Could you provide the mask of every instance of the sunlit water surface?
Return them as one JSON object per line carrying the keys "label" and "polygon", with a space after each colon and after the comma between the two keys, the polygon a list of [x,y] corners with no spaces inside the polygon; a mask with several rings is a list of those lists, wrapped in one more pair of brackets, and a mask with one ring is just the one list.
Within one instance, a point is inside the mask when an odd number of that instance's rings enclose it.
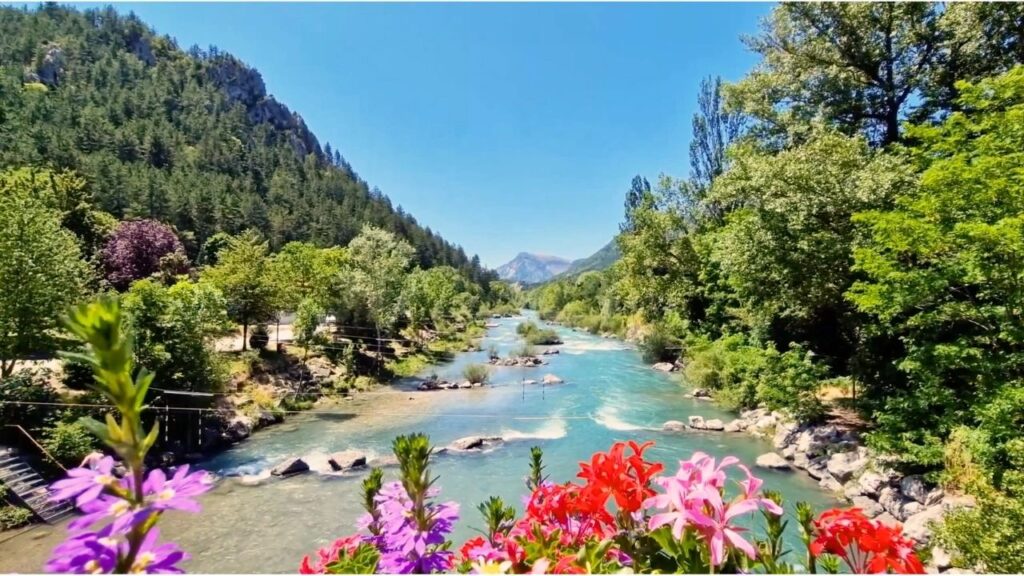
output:
{"label": "sunlit water surface", "polygon": [[[238,446],[201,464],[222,478],[215,490],[202,498],[202,515],[170,514],[160,523],[165,537],[176,541],[193,556],[185,567],[192,572],[294,572],[302,556],[340,535],[351,533],[358,514],[361,473],[346,475],[312,473],[247,485],[241,477],[258,475],[288,456],[303,456],[315,467],[324,467],[328,452],[357,448],[372,457],[388,455],[392,438],[402,433],[425,432],[438,447],[468,435],[502,436],[508,441],[483,453],[444,454],[436,458],[432,472],[440,476],[441,498],[459,502],[463,518],[453,538],[458,544],[482,525],[475,505],[494,494],[520,507],[531,446],[542,446],[550,478],[559,481],[573,479],[579,461],[619,440],[656,441],[647,456],[674,472],[678,461],[699,450],[721,457],[732,453],[750,466],[758,455],[771,450],[771,443],[740,434],[706,433],[667,433],[659,430],[665,420],[683,420],[694,414],[727,421],[734,416],[708,402],[684,398],[688,387],[677,377],[652,370],[629,344],[557,327],[564,344],[559,355],[545,356],[550,365],[534,368],[493,368],[489,387],[469,390],[416,392],[411,384],[397,384],[395,389],[369,393],[329,409],[329,413],[307,413],[260,432]],[[38,571],[50,548],[63,536],[61,528],[43,527],[0,545],[0,571]],[[514,331],[521,318],[499,320],[482,342],[483,352],[459,354],[451,363],[427,371],[455,381],[467,364],[486,362],[488,347],[495,346],[503,357],[522,343]],[[788,501],[787,514],[797,500],[807,501],[819,508],[837,503],[804,474],[757,470],[767,488],[780,491]],[[566,384],[551,386],[523,385],[523,379],[541,380],[548,373],[562,377]],[[787,538],[792,546],[797,544],[795,531]]]}

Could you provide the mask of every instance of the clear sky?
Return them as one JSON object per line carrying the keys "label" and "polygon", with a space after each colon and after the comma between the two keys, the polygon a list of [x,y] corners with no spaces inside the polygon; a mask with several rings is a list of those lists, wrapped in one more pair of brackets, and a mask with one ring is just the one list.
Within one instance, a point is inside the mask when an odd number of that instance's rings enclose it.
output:
{"label": "clear sky", "polygon": [[757,60],[740,42],[740,35],[756,33],[759,18],[770,11],[770,4],[120,4],[118,10],[135,12],[160,33],[176,37],[181,47],[216,45],[261,71],[269,92],[303,117],[320,140],[338,149],[361,176],[421,221],[495,268],[523,250],[579,259],[597,250],[613,236],[622,217],[622,202],[632,176],[639,173],[653,180],[662,172],[682,177],[688,170],[687,148],[697,88],[702,76],[718,74],[730,81],[741,77]]}

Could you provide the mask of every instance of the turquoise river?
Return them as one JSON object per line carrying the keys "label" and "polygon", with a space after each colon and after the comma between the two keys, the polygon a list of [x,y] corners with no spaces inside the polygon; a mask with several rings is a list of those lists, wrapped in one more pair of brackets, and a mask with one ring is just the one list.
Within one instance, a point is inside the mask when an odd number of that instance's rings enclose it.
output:
{"label": "turquoise river", "polygon": [[[691,414],[728,421],[733,416],[709,402],[685,398],[687,387],[678,376],[653,371],[629,344],[557,327],[563,341],[559,354],[544,357],[550,364],[535,368],[492,368],[489,386],[477,389],[418,392],[411,382],[364,394],[336,406],[291,417],[286,423],[256,433],[248,440],[202,464],[221,478],[213,492],[202,498],[203,512],[198,516],[172,512],[161,523],[164,537],[178,541],[193,557],[185,566],[189,571],[238,573],[295,571],[302,556],[338,536],[351,533],[359,512],[359,486],[362,473],[332,474],[316,471],[283,479],[266,478],[266,469],[289,456],[303,456],[315,468],[324,468],[328,452],[354,448],[374,457],[387,456],[392,437],[409,432],[425,432],[438,447],[469,435],[501,436],[507,441],[482,453],[443,454],[436,458],[432,472],[440,477],[441,498],[461,504],[462,521],[454,536],[457,546],[482,525],[475,505],[493,494],[520,506],[530,446],[541,445],[552,480],[572,480],[579,461],[621,439],[654,440],[657,445],[647,453],[673,473],[678,462],[698,449],[719,457],[732,454],[751,466],[757,456],[772,449],[769,442],[742,434],[661,432],[662,422],[687,419]],[[51,547],[62,539],[62,527],[41,527],[0,544],[0,572],[40,570]],[[789,514],[797,500],[807,501],[819,509],[837,503],[804,474],[756,470],[769,488],[783,492]],[[508,318],[488,330],[481,349],[494,345],[503,357],[522,343],[514,330],[522,318]],[[451,363],[428,370],[446,379],[457,380],[466,364],[486,362],[487,351],[458,354]],[[524,378],[538,381],[549,372],[566,380],[563,385],[523,385]],[[789,534],[789,543],[797,545],[795,534]]]}

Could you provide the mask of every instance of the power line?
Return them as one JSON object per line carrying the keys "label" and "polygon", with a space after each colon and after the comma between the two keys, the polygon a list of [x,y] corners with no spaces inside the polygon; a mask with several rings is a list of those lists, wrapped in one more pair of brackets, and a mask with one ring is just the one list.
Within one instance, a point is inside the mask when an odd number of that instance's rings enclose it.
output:
{"label": "power line", "polygon": [[[594,418],[589,415],[521,415],[517,416],[496,414],[458,413],[435,412],[428,415],[444,418],[480,418],[514,420],[545,421],[570,420],[590,420]],[[356,416],[368,414],[385,414],[391,416],[423,416],[429,414],[423,411],[409,412],[370,409],[361,412],[357,411],[321,410],[276,410],[277,413],[348,416]],[[3,400],[0,404],[39,406],[95,408],[114,409],[112,405],[102,404],[42,402],[30,401],[11,401]],[[184,412],[215,413],[228,411],[227,409],[188,407],[145,406],[142,410],[151,410],[155,412],[175,411]]]}

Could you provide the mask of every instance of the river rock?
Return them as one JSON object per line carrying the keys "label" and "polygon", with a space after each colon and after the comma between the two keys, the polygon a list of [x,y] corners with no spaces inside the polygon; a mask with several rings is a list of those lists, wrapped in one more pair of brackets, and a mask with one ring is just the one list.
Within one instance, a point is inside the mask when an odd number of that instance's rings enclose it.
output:
{"label": "river rock", "polygon": [[545,384],[561,384],[565,381],[561,378],[552,374],[545,374],[541,381]]}
{"label": "river rock", "polygon": [[943,548],[938,546],[932,548],[931,553],[931,564],[940,570],[943,570],[950,567],[952,563],[951,555]]}
{"label": "river rock", "polygon": [[927,500],[929,491],[926,486],[923,479],[920,475],[910,475],[903,478],[900,482],[900,491],[905,495],[924,505]]}
{"label": "river rock", "polygon": [[768,430],[772,428],[776,425],[777,421],[775,417],[769,414],[757,419],[753,425],[754,430],[757,432],[763,432]]}
{"label": "river rock", "polygon": [[800,452],[796,452],[793,457],[793,464],[796,468],[806,470],[810,464],[810,459],[806,453]]}
{"label": "river rock", "polygon": [[823,490],[838,494],[843,492],[843,485],[832,476],[827,474],[819,480],[819,485]]}
{"label": "river rock", "polygon": [[662,427],[663,431],[680,432],[686,431],[687,425],[681,421],[675,420],[669,420],[664,423]]}
{"label": "river rock", "polygon": [[705,424],[705,420],[702,416],[694,415],[690,415],[688,419],[689,426],[695,429],[704,429]]}
{"label": "river rock", "polygon": [[328,459],[328,463],[334,471],[340,471],[363,467],[366,465],[366,456],[361,452],[354,450],[345,450],[337,452],[331,454]]}
{"label": "river rock", "polygon": [[782,450],[794,442],[799,429],[798,425],[795,423],[785,423],[777,426],[773,440],[773,444],[776,450]]}
{"label": "river rock", "polygon": [[945,513],[942,506],[933,506],[910,516],[906,518],[903,528],[905,535],[915,541],[918,545],[925,546],[930,542],[932,534],[933,525],[941,523]]}
{"label": "river rock", "polygon": [[709,389],[703,388],[695,388],[691,394],[692,398],[711,398],[711,393]]}
{"label": "river rock", "polygon": [[473,387],[473,384],[467,380],[464,380],[458,384],[458,388],[461,389],[469,389]]}
{"label": "river rock", "polygon": [[793,460],[797,454],[795,446],[791,444],[783,449],[781,452],[781,455],[788,460]]}
{"label": "river rock", "polygon": [[884,526],[894,527],[900,524],[897,519],[887,512],[883,512],[874,519]]}
{"label": "river rock", "polygon": [[827,461],[824,457],[821,457],[810,460],[806,468],[808,475],[817,480],[820,480],[829,474],[827,468]]}
{"label": "river rock", "polygon": [[868,462],[867,456],[864,451],[859,450],[855,451],[832,454],[829,458],[827,468],[830,474],[840,482],[845,482],[851,478],[867,466]]}
{"label": "river rock", "polygon": [[484,448],[487,444],[500,441],[500,437],[469,436],[455,440],[447,448],[454,451],[461,451],[480,450]]}
{"label": "river rock", "polygon": [[755,464],[760,467],[779,470],[787,470],[791,468],[790,464],[781,456],[773,452],[768,452],[757,457]]}
{"label": "river rock", "polygon": [[239,414],[229,420],[224,430],[222,435],[224,439],[229,442],[238,442],[250,436],[253,430],[253,421],[247,416]]}
{"label": "river rock", "polygon": [[715,431],[724,431],[724,423],[719,419],[710,419],[705,421],[704,426],[704,430]]}
{"label": "river rock", "polygon": [[675,370],[675,366],[671,363],[667,362],[660,362],[653,365],[652,368],[655,370],[663,372],[671,372]]}
{"label": "river rock", "polygon": [[888,485],[888,481],[880,475],[874,472],[869,471],[861,475],[858,479],[858,484],[862,489],[864,494],[870,496],[878,498],[883,488]]}
{"label": "river rock", "polygon": [[889,513],[899,521],[904,521],[909,517],[919,512],[923,508],[921,504],[902,495],[898,490],[891,487],[887,487],[882,489],[878,500],[880,505]]}
{"label": "river rock", "polygon": [[875,518],[881,515],[884,511],[882,507],[875,501],[865,496],[854,496],[851,500],[853,507],[858,508],[869,518]]}
{"label": "river rock", "polygon": [[298,473],[309,471],[309,465],[301,458],[296,457],[294,458],[290,458],[278,464],[271,470],[271,474],[277,476],[286,476]]}
{"label": "river rock", "polygon": [[532,379],[527,379],[523,380],[523,382],[524,385],[533,385],[537,384],[537,381]]}
{"label": "river rock", "polygon": [[834,426],[828,425],[808,429],[801,432],[798,436],[796,440],[797,451],[805,453],[811,457],[823,454],[828,446],[837,438],[838,431]]}
{"label": "river rock", "polygon": [[935,488],[928,493],[923,504],[928,507],[941,503],[945,495],[944,489],[940,488]]}
{"label": "river rock", "polygon": [[741,412],[741,418],[748,421],[752,422],[756,421],[762,417],[769,414],[769,411],[763,408],[744,411]]}
{"label": "river rock", "polygon": [[736,433],[734,432],[739,432],[743,429],[740,426],[740,419],[735,419],[724,425],[724,432]]}
{"label": "river rock", "polygon": [[852,500],[854,497],[863,496],[864,494],[863,488],[855,481],[851,481],[844,486],[843,494],[847,498]]}
{"label": "river rock", "polygon": [[542,355],[556,355],[560,354],[560,350],[556,348],[548,348],[542,352]]}

